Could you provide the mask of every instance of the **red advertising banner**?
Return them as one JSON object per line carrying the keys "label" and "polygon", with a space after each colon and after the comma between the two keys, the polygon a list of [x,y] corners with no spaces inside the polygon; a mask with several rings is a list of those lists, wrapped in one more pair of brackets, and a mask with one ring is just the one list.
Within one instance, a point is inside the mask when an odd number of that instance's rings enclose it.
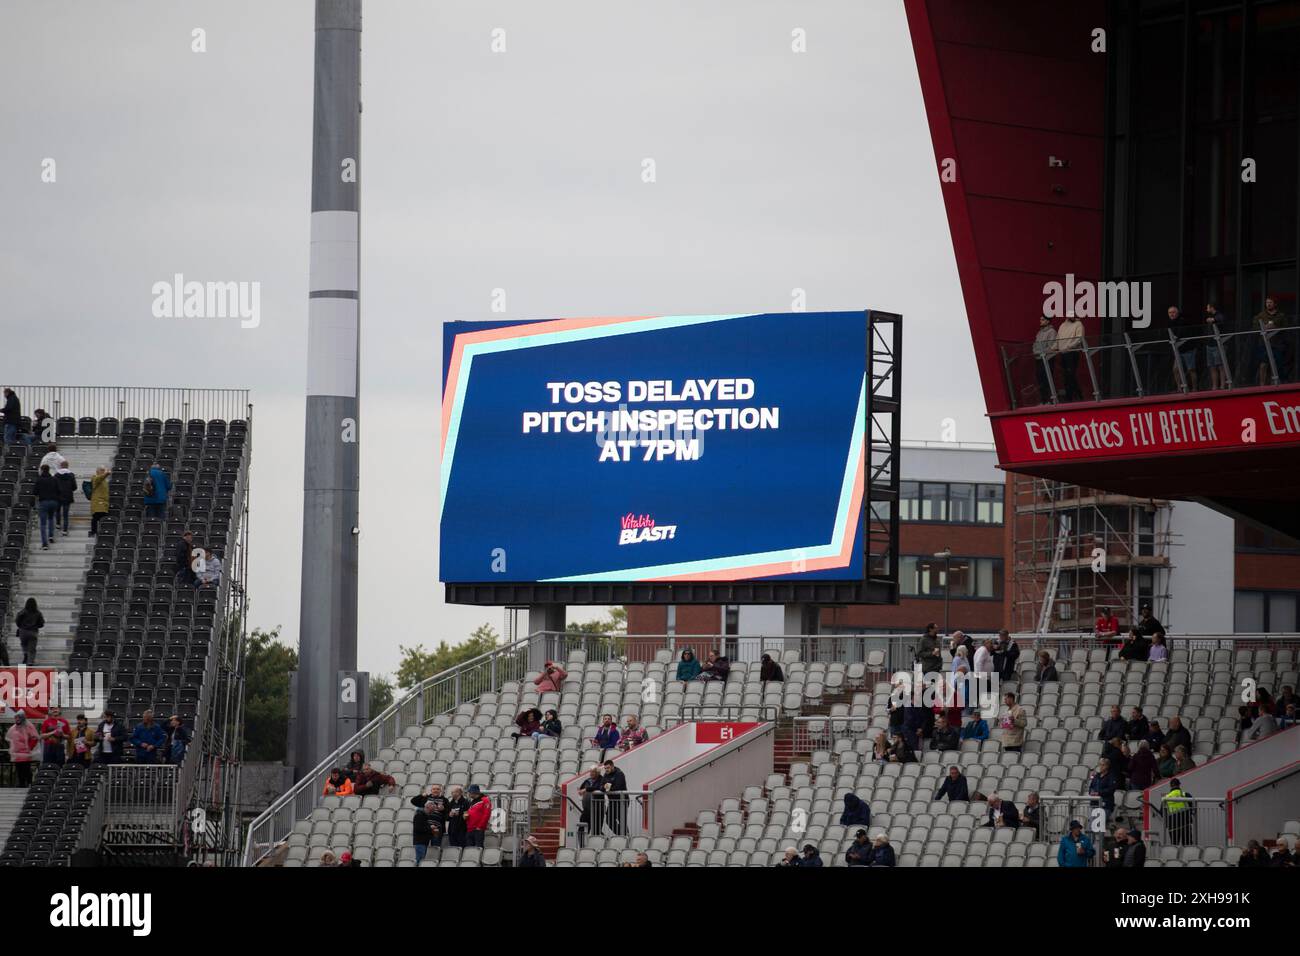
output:
{"label": "red advertising banner", "polygon": [[726,722],[722,723],[696,723],[696,744],[719,744],[731,741],[761,724],[756,722]]}
{"label": "red advertising banner", "polygon": [[1138,457],[1160,454],[1300,444],[1300,389],[1198,395],[1176,400],[1101,403],[1091,406],[996,415],[993,420],[1005,466]]}

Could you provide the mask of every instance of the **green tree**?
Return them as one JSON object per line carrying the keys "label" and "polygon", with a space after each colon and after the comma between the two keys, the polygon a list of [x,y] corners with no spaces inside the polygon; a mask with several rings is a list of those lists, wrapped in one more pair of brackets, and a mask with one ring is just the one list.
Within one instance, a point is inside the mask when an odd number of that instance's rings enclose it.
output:
{"label": "green tree", "polygon": [[626,632],[627,614],[625,607],[611,607],[606,618],[587,621],[569,623],[566,628],[566,633],[577,634],[622,634]]}
{"label": "green tree", "polygon": [[493,650],[499,643],[498,633],[490,624],[485,623],[478,628],[462,643],[452,646],[443,641],[432,651],[427,651],[421,643],[412,647],[398,646],[402,656],[396,674],[397,686],[407,690],[424,680],[464,662]]}
{"label": "green tree", "polygon": [[383,675],[372,675],[369,682],[369,715],[371,719],[375,718],[394,702],[395,686],[392,680]]}
{"label": "green tree", "polygon": [[280,626],[268,631],[256,629],[248,636],[245,650],[243,755],[246,761],[283,761],[287,755],[289,685],[290,673],[298,667],[298,651],[279,642]]}

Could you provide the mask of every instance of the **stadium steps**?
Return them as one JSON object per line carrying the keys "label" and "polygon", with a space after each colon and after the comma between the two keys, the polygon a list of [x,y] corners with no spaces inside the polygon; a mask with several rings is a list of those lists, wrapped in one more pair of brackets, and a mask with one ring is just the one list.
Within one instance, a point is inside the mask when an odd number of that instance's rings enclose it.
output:
{"label": "stadium steps", "polygon": [[0,847],[4,846],[11,830],[19,816],[28,792],[28,788],[5,788],[0,790]]}
{"label": "stadium steps", "polygon": [[[789,776],[790,766],[797,762],[807,762],[811,756],[811,751],[795,751],[794,746],[794,726],[792,721],[779,721],[774,742],[774,763],[773,772]],[[824,693],[820,704],[816,705],[805,703],[801,709],[800,716],[805,717],[828,716],[835,705],[849,705],[855,693],[859,693],[861,689],[847,688],[843,691],[836,693]]]}
{"label": "stadium steps", "polygon": [[71,509],[68,536],[57,530],[55,540],[46,551],[41,548],[39,520],[34,512],[30,523],[25,547],[26,559],[12,590],[14,599],[9,619],[4,622],[4,639],[8,644],[10,662],[21,663],[22,653],[12,619],[29,597],[35,597],[46,622],[37,644],[36,665],[65,669],[71,652],[86,575],[93,555],[94,540],[88,536],[91,519],[90,503],[81,491],[81,482],[92,477],[98,467],[111,467],[116,454],[117,442],[60,439],[58,450],[67,458],[76,477],[77,489]]}
{"label": "stadium steps", "polygon": [[536,837],[544,857],[552,865],[555,861],[558,849],[563,843],[564,836],[562,822],[561,808],[557,800],[556,804],[546,809],[535,808],[532,817],[532,835]]}

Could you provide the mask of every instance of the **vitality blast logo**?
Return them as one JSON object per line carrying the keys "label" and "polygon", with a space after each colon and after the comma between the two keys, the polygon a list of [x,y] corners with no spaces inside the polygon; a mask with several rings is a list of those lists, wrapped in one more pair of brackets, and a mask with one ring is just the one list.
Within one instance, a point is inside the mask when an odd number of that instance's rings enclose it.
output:
{"label": "vitality blast logo", "polygon": [[674,539],[677,525],[667,525],[657,526],[652,516],[628,513],[620,519],[619,545],[633,544]]}
{"label": "vitality blast logo", "polygon": [[56,893],[51,898],[50,926],[58,928],[94,927],[131,927],[134,937],[148,936],[151,931],[151,893],[81,893],[78,886],[74,885],[69,893]]}

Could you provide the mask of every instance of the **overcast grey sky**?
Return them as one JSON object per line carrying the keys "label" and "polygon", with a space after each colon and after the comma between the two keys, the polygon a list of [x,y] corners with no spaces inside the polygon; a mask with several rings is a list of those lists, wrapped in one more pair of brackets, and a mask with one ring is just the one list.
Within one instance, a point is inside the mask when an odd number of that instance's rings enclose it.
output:
{"label": "overcast grey sky", "polygon": [[[508,317],[789,311],[794,288],[806,290],[808,310],[876,308],[905,314],[904,437],[939,439],[943,418],[955,418],[959,440],[989,439],[902,0],[727,0],[633,4],[570,0],[369,0],[364,9],[362,150],[360,667],[391,673],[401,644],[458,641],[485,620],[501,629],[502,610],[443,606],[437,578],[436,482],[441,321],[491,319],[492,291],[505,289]],[[0,52],[0,278],[4,291],[0,376],[5,382],[250,388],[255,406],[250,583],[252,623],[297,638],[310,187],[313,27],[312,0],[7,0]],[[151,285],[178,272],[193,280],[260,282],[261,325],[245,330],[237,319],[156,319]],[[640,180],[645,158],[656,160],[657,183]],[[56,160],[57,181],[41,182],[44,159]],[[195,28],[206,31],[206,53],[191,51]],[[791,50],[794,30],[805,31],[806,53]],[[504,30],[506,52],[491,52],[495,29]]]}

